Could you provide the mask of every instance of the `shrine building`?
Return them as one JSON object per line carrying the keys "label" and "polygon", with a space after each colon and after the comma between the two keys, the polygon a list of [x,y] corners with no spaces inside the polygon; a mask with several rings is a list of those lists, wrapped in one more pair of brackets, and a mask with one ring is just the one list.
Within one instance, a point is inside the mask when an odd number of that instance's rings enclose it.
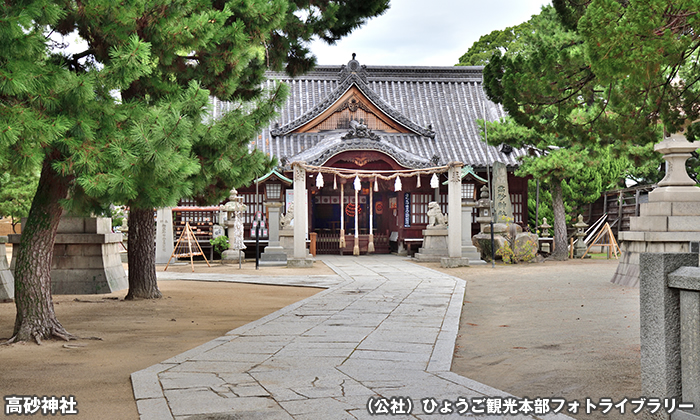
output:
{"label": "shrine building", "polygon": [[[260,240],[264,243],[268,231],[265,202],[280,202],[285,210],[294,200],[295,167],[303,174],[305,200],[293,210],[295,223],[305,211],[305,234],[315,233],[317,253],[352,253],[355,232],[360,239],[360,253],[367,253],[369,234],[373,235],[374,253],[387,253],[408,248],[413,240],[419,242],[428,222],[428,203],[437,201],[443,213],[448,214],[448,165],[461,166],[461,200],[471,201],[479,199],[479,191],[489,177],[487,171],[496,161],[505,164],[508,170],[508,185],[515,223],[527,226],[527,180],[513,175],[523,151],[504,146],[494,147],[483,142],[477,124],[477,119],[497,120],[505,115],[502,108],[488,100],[483,89],[483,67],[418,67],[362,65],[354,58],[342,66],[318,66],[309,73],[293,78],[279,72],[267,72],[269,89],[278,81],[289,85],[290,96],[273,125],[264,129],[251,146],[277,158],[281,165],[276,170],[259,178],[258,183],[237,190],[248,208],[244,216],[245,238],[249,244],[255,236],[253,221],[257,210],[263,215]],[[214,100],[214,118],[226,112],[230,104]],[[471,234],[478,234],[479,226],[472,217]],[[345,234],[345,243],[340,239],[341,232]]]}

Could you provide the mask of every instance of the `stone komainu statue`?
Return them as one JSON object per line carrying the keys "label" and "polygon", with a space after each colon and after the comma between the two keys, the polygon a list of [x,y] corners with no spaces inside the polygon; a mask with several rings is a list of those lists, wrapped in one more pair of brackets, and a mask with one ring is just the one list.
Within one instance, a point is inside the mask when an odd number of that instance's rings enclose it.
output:
{"label": "stone komainu statue", "polygon": [[291,223],[294,218],[294,203],[291,203],[288,208],[286,214],[280,218],[280,220],[279,224],[281,229],[284,229],[289,227]]}
{"label": "stone komainu statue", "polygon": [[441,212],[440,207],[438,203],[433,201],[428,204],[428,210],[427,214],[429,219],[428,227],[446,227],[448,223],[448,217]]}

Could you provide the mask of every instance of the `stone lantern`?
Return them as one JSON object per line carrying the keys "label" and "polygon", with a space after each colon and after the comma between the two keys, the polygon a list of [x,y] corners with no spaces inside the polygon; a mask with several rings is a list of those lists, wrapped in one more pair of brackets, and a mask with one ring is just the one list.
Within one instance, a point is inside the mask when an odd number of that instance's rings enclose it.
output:
{"label": "stone lantern", "polygon": [[574,244],[574,258],[582,258],[585,254],[587,248],[584,239],[585,234],[585,230],[588,226],[583,220],[583,216],[579,214],[578,218],[578,222],[573,226],[577,229],[575,235],[577,239]]}
{"label": "stone lantern", "polygon": [[243,197],[237,195],[237,191],[234,187],[230,192],[229,201],[222,207],[222,211],[226,212],[227,216],[226,225],[228,229],[228,234],[229,248],[222,253],[222,262],[231,262],[237,259],[240,267],[241,250],[245,249],[246,247],[243,241],[243,222],[241,218],[241,213],[247,210],[247,206],[243,202]]}
{"label": "stone lantern", "polygon": [[550,235],[549,230],[552,226],[547,223],[547,219],[543,217],[543,221],[542,225],[538,226],[542,229],[541,237],[544,238],[548,238]]}
{"label": "stone lantern", "polygon": [[489,190],[487,185],[485,185],[481,188],[480,199],[476,203],[475,207],[477,208],[478,212],[478,216],[475,220],[480,223],[481,229],[480,228],[481,233],[486,232],[486,226],[488,226],[493,219],[490,211],[491,205]]}
{"label": "stone lantern", "polygon": [[546,253],[551,253],[552,247],[552,240],[550,236],[549,230],[552,226],[547,223],[547,219],[543,217],[543,223],[539,227],[541,230],[541,234],[539,240],[540,247],[539,248],[541,252]]}

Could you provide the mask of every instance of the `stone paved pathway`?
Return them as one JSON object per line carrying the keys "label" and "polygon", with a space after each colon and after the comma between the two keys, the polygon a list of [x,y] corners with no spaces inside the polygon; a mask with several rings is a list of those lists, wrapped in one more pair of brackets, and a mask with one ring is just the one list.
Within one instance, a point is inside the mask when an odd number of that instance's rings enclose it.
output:
{"label": "stone paved pathway", "polygon": [[[228,333],[224,336],[131,375],[141,420],[162,419],[299,419],[329,420],[390,418],[394,419],[467,418],[474,415],[440,414],[426,415],[421,402],[425,398],[434,398],[440,405],[445,400],[455,402],[461,397],[471,402],[472,398],[504,396],[508,394],[450,372],[451,363],[465,289],[463,280],[417,265],[395,256],[334,257],[324,255],[323,260],[339,276],[303,276],[303,268],[297,276],[273,277],[158,273],[159,278],[196,279],[328,287],[324,291]],[[368,400],[380,398],[409,397],[413,406],[409,415],[373,416],[368,413]],[[508,415],[506,419],[566,419],[570,417],[549,414],[542,416]]]}

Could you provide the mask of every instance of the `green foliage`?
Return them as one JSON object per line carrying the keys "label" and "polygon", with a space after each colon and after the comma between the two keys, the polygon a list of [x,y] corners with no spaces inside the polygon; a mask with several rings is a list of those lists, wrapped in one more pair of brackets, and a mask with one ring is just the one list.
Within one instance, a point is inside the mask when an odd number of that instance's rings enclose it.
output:
{"label": "green foliage", "polygon": [[[542,224],[545,217],[550,225],[554,220],[554,216],[552,208],[552,196],[548,184],[544,182],[540,182],[539,201],[539,209],[537,209],[537,197],[536,180],[530,179],[528,182],[528,218],[531,231],[536,232],[541,236],[541,229],[538,227]],[[567,225],[569,222],[567,218]]]}
{"label": "green foliage", "polygon": [[[605,89],[595,85],[595,76],[586,61],[586,53],[581,36],[567,24],[563,24],[554,7],[545,7],[539,15],[529,21],[531,30],[520,36],[517,49],[512,48],[504,54],[497,52],[486,67],[484,73],[486,91],[491,99],[503,105],[510,117],[495,123],[487,123],[489,143],[495,145],[503,143],[530,150],[516,174],[523,176],[530,176],[543,182],[543,187],[552,186],[554,215],[555,240],[561,250],[566,237],[566,202],[571,210],[594,200],[606,189],[620,180],[628,166],[626,154],[630,151],[619,138],[619,125],[626,127],[616,115],[607,112],[607,103],[604,97]],[[652,137],[657,134],[655,125],[648,132],[638,131],[634,135]],[[560,2],[564,7],[571,19],[580,11]]]}
{"label": "green foliage", "polygon": [[696,106],[700,88],[700,67],[698,63],[698,32],[699,26],[697,2],[692,0],[633,0],[622,2],[606,0],[594,0],[589,3],[578,24],[578,29],[584,42],[587,60],[597,79],[597,84],[610,87],[607,92],[614,112],[638,124],[649,126],[661,121],[669,133],[678,132],[687,121],[694,121],[700,117],[700,109]]}
{"label": "green foliage", "polygon": [[217,253],[221,254],[228,249],[229,249],[229,246],[228,237],[223,235],[209,240],[210,244],[214,247],[214,249]]}
{"label": "green foliage", "polygon": [[497,52],[502,54],[507,53],[509,49],[518,47],[513,45],[517,43],[523,32],[529,30],[531,25],[528,21],[519,25],[505,28],[504,30],[495,30],[488,34],[482,36],[468,49],[466,53],[459,58],[458,66],[476,66],[488,64],[493,54]]}
{"label": "green foliage", "polygon": [[504,263],[509,264],[516,262],[516,258],[509,241],[505,241],[503,246],[498,249],[495,253],[495,255],[501,257]]}

